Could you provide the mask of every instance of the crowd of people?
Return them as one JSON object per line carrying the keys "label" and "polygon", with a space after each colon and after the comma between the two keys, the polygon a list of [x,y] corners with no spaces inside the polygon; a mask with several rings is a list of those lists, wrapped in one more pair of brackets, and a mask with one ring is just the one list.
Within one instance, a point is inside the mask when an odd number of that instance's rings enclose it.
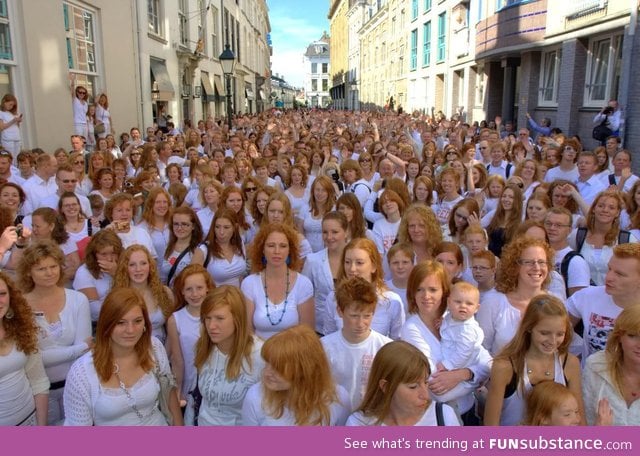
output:
{"label": "crowd of people", "polygon": [[[535,133],[496,121],[468,124],[456,117],[387,111],[276,110],[233,118],[233,129],[211,118],[178,129],[170,122],[140,131],[136,126],[116,139],[105,93],[91,106],[84,86],[73,86],[74,128],[70,148],[22,150],[2,135],[0,170],[0,425],[447,425],[639,425],[640,416],[640,179],[631,172],[631,154],[614,134],[595,150],[586,150],[582,140],[527,117]],[[0,126],[20,124],[22,117],[13,109],[13,120],[2,119]],[[17,108],[16,97],[5,95],[2,107]]]}

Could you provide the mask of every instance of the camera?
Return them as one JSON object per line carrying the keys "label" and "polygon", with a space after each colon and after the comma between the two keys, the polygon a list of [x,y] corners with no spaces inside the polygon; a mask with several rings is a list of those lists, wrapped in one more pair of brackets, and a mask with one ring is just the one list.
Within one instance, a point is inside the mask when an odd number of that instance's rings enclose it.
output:
{"label": "camera", "polygon": [[22,224],[18,224],[16,227],[16,234],[18,238],[21,238],[23,234],[23,226]]}
{"label": "camera", "polygon": [[612,107],[608,106],[603,109],[603,114],[608,115],[612,114],[614,110],[613,109]]}
{"label": "camera", "polygon": [[338,172],[334,169],[329,169],[328,171],[327,169],[327,173],[336,183],[339,181],[340,177]]}

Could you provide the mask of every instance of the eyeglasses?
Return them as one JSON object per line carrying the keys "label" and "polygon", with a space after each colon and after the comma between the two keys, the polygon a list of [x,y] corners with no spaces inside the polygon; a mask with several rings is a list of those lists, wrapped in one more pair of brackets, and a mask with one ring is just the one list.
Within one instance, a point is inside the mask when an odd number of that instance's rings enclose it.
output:
{"label": "eyeglasses", "polygon": [[173,227],[176,228],[190,228],[192,225],[192,223],[182,222],[173,222]]}
{"label": "eyeglasses", "polygon": [[373,161],[370,159],[363,159],[359,161],[362,163],[368,162],[366,163]]}
{"label": "eyeglasses", "polygon": [[79,181],[76,179],[62,179],[61,182],[65,184],[73,183],[77,183]]}
{"label": "eyeglasses", "polygon": [[248,187],[243,191],[248,192],[253,192],[257,191],[257,187]]}
{"label": "eyeglasses", "polygon": [[543,259],[538,260],[528,259],[519,259],[515,262],[521,266],[528,268],[531,268],[537,265],[541,268],[545,268],[549,266],[546,260],[541,260]]}
{"label": "eyeglasses", "polygon": [[76,161],[74,161],[73,164],[76,165],[83,165],[84,163],[84,161],[80,160]]}
{"label": "eyeglasses", "polygon": [[488,149],[488,147],[479,147],[479,149]]}
{"label": "eyeglasses", "polygon": [[80,95],[85,95],[88,93],[85,91],[78,91],[77,94]]}
{"label": "eyeglasses", "polygon": [[0,156],[6,156],[10,157],[12,156],[11,152],[10,152],[6,150],[0,150]]}
{"label": "eyeglasses", "polygon": [[570,224],[568,224],[554,223],[546,221],[545,220],[544,225],[545,227],[550,228],[565,228],[573,226]]}
{"label": "eyeglasses", "polygon": [[471,269],[475,271],[487,271],[491,269],[490,267],[482,266],[472,266]]}
{"label": "eyeglasses", "polygon": [[140,156],[141,154],[142,153],[138,153],[136,152],[137,153],[133,153],[129,154],[132,156]]}

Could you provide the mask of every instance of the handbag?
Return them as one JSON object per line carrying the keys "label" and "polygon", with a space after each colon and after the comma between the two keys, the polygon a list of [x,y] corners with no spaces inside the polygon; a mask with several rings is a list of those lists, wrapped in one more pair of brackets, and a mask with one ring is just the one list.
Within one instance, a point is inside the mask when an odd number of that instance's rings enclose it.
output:
{"label": "handbag", "polygon": [[94,129],[94,133],[96,134],[100,134],[105,133],[106,130],[105,125],[103,122],[99,121],[95,124]]}
{"label": "handbag", "polygon": [[612,130],[608,127],[606,125],[608,121],[608,116],[605,116],[604,120],[597,126],[593,128],[592,135],[593,139],[603,142],[610,136],[613,134]]}
{"label": "handbag", "polygon": [[158,405],[161,412],[164,416],[170,426],[173,425],[174,420],[169,406],[170,402],[171,394],[175,394],[174,391],[176,383],[172,373],[167,373],[161,372],[157,363],[154,367],[154,374],[160,386],[160,392],[158,398]]}

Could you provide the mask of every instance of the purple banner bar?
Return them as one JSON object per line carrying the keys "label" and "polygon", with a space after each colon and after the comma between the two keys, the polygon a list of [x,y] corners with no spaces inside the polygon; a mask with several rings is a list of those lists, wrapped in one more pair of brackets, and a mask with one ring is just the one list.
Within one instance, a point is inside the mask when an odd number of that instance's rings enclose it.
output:
{"label": "purple banner bar", "polygon": [[509,455],[552,454],[575,455],[593,454],[622,455],[637,455],[640,448],[640,435],[635,427],[623,428],[584,427],[580,428],[521,427],[501,428],[497,427],[457,428],[420,427],[406,428],[375,427],[361,428],[248,428],[244,427],[224,428],[207,427],[193,428],[58,428],[0,428],[3,454],[40,454],[50,456],[94,456],[135,455],[173,456],[214,454],[300,456],[325,456],[375,454],[386,455],[494,455],[503,453]]}

